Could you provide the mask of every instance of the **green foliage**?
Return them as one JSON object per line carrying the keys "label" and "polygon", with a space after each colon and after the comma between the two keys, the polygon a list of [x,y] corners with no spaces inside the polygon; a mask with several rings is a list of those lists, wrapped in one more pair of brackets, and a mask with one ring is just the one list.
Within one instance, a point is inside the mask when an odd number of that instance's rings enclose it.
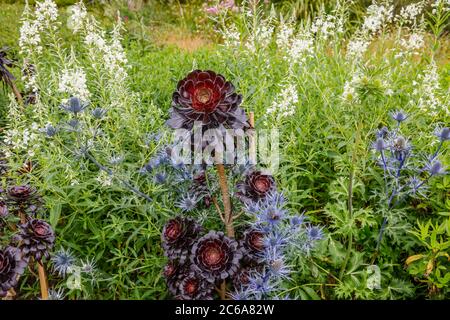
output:
{"label": "green foliage", "polygon": [[[124,98],[124,109],[112,111],[110,119],[101,125],[107,136],[96,155],[104,163],[113,151],[119,150],[125,159],[119,175],[134,182],[155,200],[149,203],[127,190],[117,180],[111,186],[101,186],[98,181],[100,170],[86,159],[77,159],[61,146],[61,138],[76,142],[76,137],[70,134],[54,140],[42,139],[36,169],[26,177],[43,192],[47,210],[46,217],[57,230],[58,246],[70,248],[82,259],[93,258],[101,272],[95,285],[85,283],[83,290],[70,290],[68,298],[129,299],[163,299],[168,294],[160,272],[165,262],[160,245],[160,231],[164,222],[179,211],[167,190],[148,179],[137,177],[136,171],[155,153],[158,142],[143,150],[143,135],[158,131],[167,117],[172,93],[179,79],[195,68],[215,70],[230,79],[244,96],[244,109],[255,112],[257,128],[278,127],[280,134],[280,167],[276,174],[277,181],[290,200],[291,209],[306,214],[310,220],[325,226],[326,238],[310,257],[292,257],[293,276],[286,284],[285,292],[299,299],[377,299],[448,298],[449,278],[449,178],[437,179],[430,187],[428,198],[421,198],[389,213],[390,219],[379,254],[375,257],[376,239],[382,219],[388,214],[383,201],[383,178],[369,148],[376,129],[389,124],[389,112],[401,108],[412,114],[404,133],[412,137],[417,150],[431,152],[432,130],[449,116],[442,109],[434,115],[417,107],[416,83],[430,67],[429,61],[438,53],[436,45],[446,43],[442,22],[433,30],[437,36],[419,55],[396,58],[391,48],[393,35],[380,35],[359,64],[345,58],[346,35],[337,35],[331,40],[318,40],[318,49],[301,64],[290,64],[276,47],[274,35],[265,49],[258,42],[253,53],[242,45],[232,49],[217,43],[192,52],[157,42],[155,30],[164,32],[175,27],[198,32],[219,25],[218,21],[208,21],[198,3],[151,1],[138,11],[128,8],[123,2],[91,7],[90,11],[110,30],[117,9],[129,19],[125,24],[129,31],[123,39],[129,66],[126,87],[131,99]],[[67,28],[60,29],[62,55],[70,57],[70,51],[78,52],[76,61],[91,71],[88,81],[94,92],[93,105],[102,107],[114,101],[105,84],[107,80],[89,65],[89,57]],[[16,118],[9,114],[10,126],[21,127],[37,120],[41,126],[48,121],[67,121],[66,116],[57,110],[62,96],[44,97],[45,112],[37,116],[32,107]],[[2,3],[0,43],[10,45],[17,58],[18,18],[23,6]],[[293,106],[294,114],[274,122],[266,112],[289,83],[299,92],[299,101]],[[285,1],[276,5],[286,17],[295,12],[300,20],[324,7],[328,13],[334,1]],[[268,19],[270,9],[263,8],[253,22],[240,15],[230,17],[224,24],[235,23],[243,42],[251,37],[252,32],[267,19],[277,31],[281,24],[277,19]],[[58,61],[52,48],[47,48],[40,67],[49,86],[55,89],[58,84],[52,78],[66,61]],[[344,86],[358,71],[363,75],[354,86],[358,99],[345,100],[342,96]],[[20,289],[21,298],[33,298],[39,290],[31,273]],[[437,66],[443,90],[449,87],[449,63]],[[347,13],[351,22],[362,19],[362,4],[357,4]],[[7,96],[0,94],[0,110],[5,117],[8,111]],[[65,288],[65,283],[55,275],[50,275],[50,286]],[[442,151],[444,165],[450,166],[448,144]],[[21,154],[12,166],[18,169],[24,161]],[[214,39],[220,36],[211,31],[205,35]],[[387,88],[393,89],[395,94],[386,94]],[[310,23],[301,20],[302,28]]]}

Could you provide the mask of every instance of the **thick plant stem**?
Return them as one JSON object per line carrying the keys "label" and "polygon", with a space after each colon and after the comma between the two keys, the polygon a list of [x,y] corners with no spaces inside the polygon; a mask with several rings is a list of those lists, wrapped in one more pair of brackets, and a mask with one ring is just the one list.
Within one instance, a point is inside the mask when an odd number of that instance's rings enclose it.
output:
{"label": "thick plant stem", "polygon": [[17,100],[20,105],[23,105],[23,99],[22,95],[13,82],[12,83],[11,81],[10,86]]}
{"label": "thick plant stem", "polygon": [[38,270],[41,293],[41,296],[42,300],[48,300],[48,286],[46,273],[43,265],[42,262],[38,262]]}
{"label": "thick plant stem", "polygon": [[231,207],[231,202],[227,183],[227,179],[224,164],[216,164],[217,171],[218,175],[220,190],[221,188],[222,199],[224,207],[224,222],[227,236],[233,239],[235,235],[233,223]]}
{"label": "thick plant stem", "polygon": [[226,284],[225,279],[223,282],[221,282],[219,291],[219,295],[221,300],[226,300]]}

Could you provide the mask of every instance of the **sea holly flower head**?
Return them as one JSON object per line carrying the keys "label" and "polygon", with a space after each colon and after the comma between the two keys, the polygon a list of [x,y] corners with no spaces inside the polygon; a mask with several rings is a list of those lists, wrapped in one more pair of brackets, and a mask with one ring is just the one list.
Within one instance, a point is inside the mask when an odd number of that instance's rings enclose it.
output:
{"label": "sea holly flower head", "polygon": [[87,103],[82,103],[79,98],[75,97],[70,97],[67,102],[67,103],[61,105],[61,108],[66,111],[72,113],[76,115],[84,111],[85,109],[88,105]]}
{"label": "sea holly flower head", "polygon": [[104,109],[98,107],[93,110],[92,111],[92,116],[97,119],[102,119],[105,115],[108,112]]}
{"label": "sea holly flower head", "polygon": [[391,112],[391,117],[396,121],[399,123],[400,123],[404,121],[408,118],[408,115],[406,113],[401,110],[400,111],[396,111],[392,113]]}
{"label": "sea holly flower head", "polygon": [[388,147],[385,141],[382,137],[380,137],[373,143],[372,148],[375,150],[379,152],[381,152],[386,149]]}
{"label": "sea holly flower head", "polygon": [[58,273],[59,276],[64,277],[69,273],[75,265],[76,261],[76,259],[70,250],[67,250],[63,248],[60,249],[60,250],[56,252],[52,255],[51,260],[52,261],[54,270]]}
{"label": "sea holly flower head", "polygon": [[323,237],[323,232],[322,228],[309,224],[306,229],[306,232],[309,240],[312,241],[321,240]]}
{"label": "sea holly flower head", "polygon": [[443,128],[438,128],[436,129],[434,134],[438,137],[441,142],[447,141],[450,140],[450,128],[448,127],[441,127]]}
{"label": "sea holly flower head", "polygon": [[446,172],[445,168],[442,164],[438,159],[434,159],[434,160],[428,163],[427,162],[426,169],[432,177],[433,176],[442,175],[446,174]]}

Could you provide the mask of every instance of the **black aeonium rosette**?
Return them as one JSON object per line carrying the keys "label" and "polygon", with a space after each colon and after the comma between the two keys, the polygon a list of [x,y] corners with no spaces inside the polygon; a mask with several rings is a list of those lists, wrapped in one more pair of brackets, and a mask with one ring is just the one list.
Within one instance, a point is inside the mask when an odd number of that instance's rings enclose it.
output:
{"label": "black aeonium rosette", "polygon": [[18,277],[22,274],[27,264],[27,263],[22,257],[20,250],[14,247],[10,246],[0,250],[0,297],[6,296],[8,290],[15,287],[17,284]]}
{"label": "black aeonium rosette", "polygon": [[213,283],[220,280],[223,280],[233,275],[237,272],[242,255],[241,249],[235,240],[225,236],[223,232],[211,231],[199,239],[195,243],[192,248],[191,261],[192,265],[192,269],[208,281]]}
{"label": "black aeonium rosette", "polygon": [[242,96],[236,93],[233,84],[225,79],[223,76],[212,71],[194,70],[178,83],[177,90],[173,93],[172,102],[172,106],[170,110],[170,118],[167,122],[168,126],[174,129],[192,129],[195,121],[201,122],[203,127],[208,129],[215,128],[222,126],[235,129],[247,127],[247,118],[245,112],[239,106],[242,101]]}
{"label": "black aeonium rosette", "polygon": [[179,281],[178,290],[179,294],[175,297],[180,300],[212,300],[212,292],[214,288],[214,284],[206,280],[202,275],[190,270],[183,275]]}
{"label": "black aeonium rosette", "polygon": [[276,184],[274,179],[272,175],[261,173],[263,172],[255,170],[248,173],[243,181],[237,183],[236,188],[237,190],[236,195],[243,203],[255,202],[263,198],[270,193],[276,189]]}
{"label": "black aeonium rosette", "polygon": [[9,187],[6,193],[6,198],[8,202],[18,205],[27,205],[37,199],[37,193],[36,189],[30,186],[26,185],[21,185],[17,186]]}
{"label": "black aeonium rosette", "polygon": [[203,228],[192,219],[185,217],[177,217],[170,220],[164,226],[162,234],[162,245],[166,256],[172,260],[177,260],[182,265],[187,259],[192,245],[199,235]]}
{"label": "black aeonium rosette", "polygon": [[15,78],[9,70],[10,67],[11,69],[14,65],[14,63],[12,60],[8,59],[7,54],[8,48],[4,48],[0,49],[0,82],[1,82],[9,86],[11,86]]}
{"label": "black aeonium rosette", "polygon": [[264,244],[265,234],[262,232],[253,228],[249,228],[244,231],[242,238],[240,242],[242,248],[244,252],[244,256],[246,261],[253,262],[260,262],[262,258],[265,248]]}
{"label": "black aeonium rosette", "polygon": [[26,258],[33,257],[36,261],[40,261],[44,257],[48,259],[50,255],[49,252],[52,248],[55,240],[55,236],[52,227],[46,222],[42,220],[38,219],[32,219],[27,222],[23,224],[19,225],[20,231],[17,239],[20,242],[19,247]]}
{"label": "black aeonium rosette", "polygon": [[9,213],[8,207],[7,206],[5,202],[1,200],[0,201],[0,217],[6,217]]}

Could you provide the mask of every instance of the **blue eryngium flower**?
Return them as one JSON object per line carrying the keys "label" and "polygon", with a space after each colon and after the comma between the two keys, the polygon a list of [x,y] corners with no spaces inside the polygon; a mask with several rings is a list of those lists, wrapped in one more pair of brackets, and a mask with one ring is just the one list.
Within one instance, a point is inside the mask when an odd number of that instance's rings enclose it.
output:
{"label": "blue eryngium flower", "polygon": [[79,125],[79,121],[76,119],[70,119],[68,122],[69,126],[73,128],[74,129],[76,129]]}
{"label": "blue eryngium flower", "polygon": [[155,183],[159,184],[163,184],[165,183],[167,179],[167,175],[163,172],[159,172],[161,173],[156,173],[153,180],[154,180]]}
{"label": "blue eryngium flower", "polygon": [[389,131],[387,127],[383,127],[376,132],[376,137],[379,138],[386,138],[389,132]]}
{"label": "blue eryngium flower", "polygon": [[401,110],[397,111],[396,111],[392,113],[391,114],[392,118],[399,123],[403,122],[404,121],[408,118],[408,115]]}
{"label": "blue eryngium flower", "polygon": [[97,119],[102,119],[106,113],[107,111],[105,109],[99,108],[98,107],[96,108],[92,111],[92,116]]}
{"label": "blue eryngium flower", "polygon": [[442,142],[449,140],[450,140],[450,128],[448,127],[444,127],[442,128],[438,128],[435,130],[435,134],[439,139]]}
{"label": "blue eryngium flower", "polygon": [[70,273],[71,269],[72,268],[73,268],[76,262],[76,259],[70,250],[67,250],[63,248],[60,249],[60,250],[53,254],[52,258],[51,256],[51,261],[53,262],[53,266],[54,270],[58,273],[59,276],[64,277],[65,277],[67,273]]}
{"label": "blue eryngium flower", "polygon": [[381,137],[380,137],[373,143],[372,148],[379,152],[380,152],[386,149],[387,147],[387,146],[383,138]]}
{"label": "blue eryngium flower", "polygon": [[177,206],[184,211],[189,212],[187,211],[192,211],[196,206],[198,202],[198,200],[195,196],[188,194],[184,195],[183,195],[181,200],[178,203],[177,201]]}
{"label": "blue eryngium flower", "polygon": [[426,169],[429,173],[431,176],[442,175],[446,173],[445,168],[439,160],[436,159],[426,165]]}
{"label": "blue eryngium flower", "polygon": [[47,124],[44,128],[40,130],[41,132],[45,133],[48,137],[52,137],[56,135],[58,131],[56,127],[55,127],[51,124]]}
{"label": "blue eryngium flower", "polygon": [[82,103],[79,98],[75,97],[71,97],[66,104],[62,104],[61,107],[63,109],[68,112],[70,112],[76,115],[77,114],[82,112],[88,105],[87,103]]}
{"label": "blue eryngium flower", "polygon": [[49,289],[48,294],[48,300],[63,300],[65,296],[63,289],[59,288],[61,289],[56,290],[52,289]]}
{"label": "blue eryngium flower", "polygon": [[306,228],[306,232],[309,240],[312,241],[314,241],[319,240],[323,238],[323,233],[322,228],[309,224]]}

